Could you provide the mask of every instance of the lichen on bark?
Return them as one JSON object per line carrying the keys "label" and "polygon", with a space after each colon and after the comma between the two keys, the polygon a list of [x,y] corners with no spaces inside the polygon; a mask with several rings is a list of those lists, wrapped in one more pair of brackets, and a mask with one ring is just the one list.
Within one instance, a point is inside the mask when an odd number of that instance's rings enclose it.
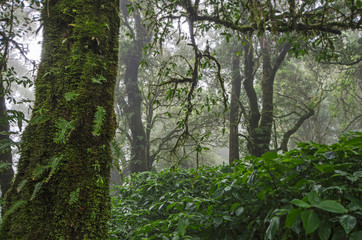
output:
{"label": "lichen on bark", "polygon": [[[109,191],[109,179],[111,163],[111,152],[109,144],[113,137],[115,125],[113,111],[114,90],[117,67],[117,50],[119,26],[118,8],[119,0],[51,0],[43,2],[42,18],[43,22],[43,45],[42,58],[35,84],[36,96],[32,118],[23,135],[21,155],[15,180],[7,195],[4,207],[6,211],[0,231],[1,239],[108,239],[107,222],[110,214]],[[106,110],[99,130],[94,134],[94,116],[100,107]],[[67,125],[68,129],[61,128]],[[56,137],[61,139],[55,142]],[[65,130],[64,134],[58,132]]]}

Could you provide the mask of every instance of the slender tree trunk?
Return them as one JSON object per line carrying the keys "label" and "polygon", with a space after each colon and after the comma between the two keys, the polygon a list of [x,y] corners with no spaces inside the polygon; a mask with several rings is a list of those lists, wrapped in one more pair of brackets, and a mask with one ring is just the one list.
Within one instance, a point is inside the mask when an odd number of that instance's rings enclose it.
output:
{"label": "slender tree trunk", "polygon": [[301,116],[291,129],[288,130],[283,136],[282,143],[281,141],[280,149],[284,152],[288,151],[288,143],[290,138],[294,133],[298,131],[298,130],[306,120],[313,116],[315,112],[314,109],[311,108]]}
{"label": "slender tree trunk", "polygon": [[[12,179],[14,175],[14,172],[12,168],[12,156],[10,147],[7,147],[3,149],[0,149],[0,164],[4,163],[8,165],[7,167],[0,169],[0,181],[1,193],[2,193],[1,197],[3,197],[5,194],[10,188]],[[7,133],[10,129],[9,124],[6,117],[6,109],[4,91],[3,85],[1,79],[1,75],[0,78],[0,144],[4,144],[5,145],[10,141],[9,136]],[[4,213],[3,211],[2,214]]]}
{"label": "slender tree trunk", "polygon": [[151,167],[148,161],[147,154],[147,138],[145,129],[142,120],[142,103],[143,99],[139,88],[138,75],[143,52],[143,48],[150,40],[145,29],[142,24],[141,16],[137,8],[132,14],[134,25],[130,24],[130,14],[126,5],[133,4],[127,0],[123,0],[121,4],[124,20],[124,25],[127,27],[131,34],[133,43],[131,47],[127,49],[127,51],[124,56],[121,56],[126,68],[125,72],[124,81],[126,87],[127,101],[127,106],[124,110],[128,117],[129,124],[132,138],[131,145],[131,158],[129,166],[129,173],[148,171]]}
{"label": "slender tree trunk", "polygon": [[111,160],[111,152],[109,142],[113,139],[115,125],[113,109],[114,88],[117,70],[117,49],[119,26],[118,8],[120,3],[116,0],[59,0],[57,1],[43,1],[44,5],[42,13],[44,39],[43,44],[42,58],[35,84],[36,88],[34,109],[31,121],[24,132],[22,140],[22,150],[14,183],[6,196],[5,214],[0,232],[1,239],[108,239],[108,228],[107,223],[110,214],[109,187]]}
{"label": "slender tree trunk", "polygon": [[254,61],[253,44],[251,39],[252,35],[249,33],[248,39],[245,43],[244,50],[244,69],[245,79],[243,84],[248,99],[249,105],[249,110],[247,118],[247,122],[248,140],[247,146],[250,154],[258,156],[257,150],[256,139],[256,133],[255,129],[259,127],[260,113],[258,103],[258,98],[256,92],[254,88]]}
{"label": "slender tree trunk", "polygon": [[[140,60],[139,53],[132,53],[134,49],[130,49],[130,54],[127,55],[126,64],[125,82],[128,101],[128,109],[129,123],[132,136],[131,152],[130,171],[132,173],[137,172],[141,172],[149,170],[148,167],[146,155],[146,135],[142,121],[142,110],[141,106],[142,102],[142,96],[139,89],[138,84],[138,71],[140,64]],[[142,51],[141,47],[139,51]]]}
{"label": "slender tree trunk", "polygon": [[240,95],[242,78],[240,74],[240,55],[236,55],[235,52],[232,59],[232,88],[231,93],[230,112],[229,119],[230,123],[229,130],[230,128],[229,143],[229,164],[232,164],[234,160],[239,160],[239,138],[238,134],[239,118],[239,113]]}

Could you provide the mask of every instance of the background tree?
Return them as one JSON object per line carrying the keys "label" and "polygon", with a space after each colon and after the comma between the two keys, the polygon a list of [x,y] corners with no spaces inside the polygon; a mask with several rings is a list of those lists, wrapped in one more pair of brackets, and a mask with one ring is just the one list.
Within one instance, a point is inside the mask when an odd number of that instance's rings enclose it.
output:
{"label": "background tree", "polygon": [[32,118],[23,135],[22,151],[15,180],[6,197],[5,214],[0,234],[5,239],[108,239],[108,231],[107,222],[110,214],[109,191],[109,178],[111,162],[110,142],[113,138],[114,126],[113,102],[117,63],[117,48],[119,24],[118,1],[91,0],[63,1],[45,1],[42,9],[43,31],[44,36],[42,59],[36,81],[36,97]]}
{"label": "background tree", "polygon": [[[154,39],[161,43],[172,37],[171,33],[183,30],[179,23],[183,21],[187,22],[189,26],[189,34],[187,40],[194,51],[194,65],[190,67],[191,78],[184,77],[172,79],[177,83],[189,83],[188,101],[201,78],[199,71],[204,54],[200,54],[200,48],[197,39],[211,29],[219,29],[226,39],[230,39],[234,31],[240,34],[250,34],[250,39],[257,38],[260,48],[260,56],[262,60],[261,101],[257,96],[253,87],[254,76],[250,76],[257,68],[252,61],[254,51],[249,51],[245,71],[245,76],[250,75],[249,80],[246,76],[244,82],[250,108],[247,113],[248,125],[247,139],[249,152],[254,155],[259,156],[270,149],[273,120],[273,90],[275,75],[290,48],[295,55],[303,53],[306,46],[320,46],[320,58],[329,58],[327,52],[333,48],[333,43],[330,39],[335,34],[340,34],[343,29],[357,29],[361,27],[358,9],[359,3],[351,2],[346,3],[338,2],[333,3],[325,2],[318,6],[314,1],[298,4],[294,1],[281,2],[237,1],[220,2],[210,1],[194,1],[185,0],[166,3],[161,3],[152,0],[147,11],[149,25],[155,28]],[[276,58],[271,60],[270,35],[284,34],[280,51]],[[309,109],[286,134],[282,144],[284,149],[291,135],[300,127],[302,122],[313,114],[313,109]],[[255,38],[254,35],[263,36]]]}
{"label": "background tree", "polygon": [[126,98],[118,94],[118,106],[122,107],[123,113],[127,116],[129,126],[131,133],[131,157],[129,165],[129,169],[130,173],[139,172],[150,170],[151,166],[148,161],[147,157],[146,140],[146,132],[142,120],[142,100],[143,100],[139,85],[138,75],[141,62],[143,58],[143,49],[150,41],[150,37],[142,24],[142,18],[138,8],[136,7],[137,1],[136,2],[124,0],[125,1],[121,1],[122,19],[123,26],[127,29],[128,37],[131,38],[127,46],[121,52],[121,61],[124,65],[124,82],[126,93]]}

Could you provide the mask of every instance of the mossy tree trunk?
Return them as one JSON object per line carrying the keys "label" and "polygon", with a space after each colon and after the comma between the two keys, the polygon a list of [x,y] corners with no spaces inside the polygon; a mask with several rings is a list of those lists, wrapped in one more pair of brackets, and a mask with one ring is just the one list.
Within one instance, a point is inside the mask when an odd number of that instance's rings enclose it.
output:
{"label": "mossy tree trunk", "polygon": [[[0,164],[7,167],[0,168],[0,181],[1,193],[1,197],[3,197],[10,187],[11,183],[14,173],[12,166],[12,158],[11,149],[9,146],[4,148],[0,148]],[[5,93],[4,88],[2,82],[2,78],[0,74],[0,145],[2,144],[5,146],[11,141],[8,133],[10,130],[9,122],[8,122],[6,114]],[[0,70],[2,69],[0,66]]]}
{"label": "mossy tree trunk", "polygon": [[118,0],[48,0],[43,2],[44,6],[42,11],[43,29],[44,36],[42,58],[35,84],[36,88],[36,98],[32,118],[23,135],[22,142],[22,151],[15,180],[6,197],[4,217],[0,232],[1,239],[108,239],[107,221],[110,213],[109,190],[109,182],[111,163],[111,152],[109,144],[113,137],[115,128],[113,108],[114,91],[117,68],[117,50],[119,26],[118,10],[120,5]]}

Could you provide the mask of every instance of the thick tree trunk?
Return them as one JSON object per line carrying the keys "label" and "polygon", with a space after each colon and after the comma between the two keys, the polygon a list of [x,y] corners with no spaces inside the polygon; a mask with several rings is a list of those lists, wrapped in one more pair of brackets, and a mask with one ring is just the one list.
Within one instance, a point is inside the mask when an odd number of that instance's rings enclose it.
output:
{"label": "thick tree trunk", "polygon": [[[0,164],[4,163],[8,165],[7,167],[0,169],[0,179],[1,193],[2,193],[1,197],[3,197],[5,194],[10,188],[12,179],[14,175],[14,172],[12,168],[12,156],[10,147],[6,147],[5,149],[0,149]],[[0,144],[5,144],[10,141],[9,136],[7,133],[10,129],[9,124],[6,118],[6,109],[4,91],[3,85],[1,79],[1,75],[0,77]]]}
{"label": "thick tree trunk", "polygon": [[109,182],[111,162],[111,152],[109,144],[113,137],[115,128],[113,108],[114,91],[117,68],[117,49],[119,26],[118,16],[119,2],[106,0],[59,0],[57,1],[44,1],[42,15],[44,36],[42,58],[35,84],[36,88],[36,97],[32,118],[23,135],[22,151],[18,166],[18,171],[14,183],[6,196],[5,214],[0,232],[1,239],[108,239],[108,230],[107,223],[110,213],[109,190]]}
{"label": "thick tree trunk", "polygon": [[263,65],[262,91],[261,114],[259,110],[258,99],[253,84],[253,66],[254,68],[252,47],[251,43],[245,44],[245,76],[244,87],[248,97],[250,110],[248,120],[248,149],[251,154],[260,157],[263,153],[268,152],[271,139],[272,128],[274,109],[273,97],[275,76],[281,64],[284,60],[291,46],[290,43],[285,43],[282,47],[273,64],[271,62],[271,51],[266,36],[263,36],[260,40]]}
{"label": "thick tree trunk", "polygon": [[239,118],[239,113],[240,95],[242,78],[240,74],[240,55],[237,56],[235,52],[232,61],[232,88],[231,92],[230,113],[229,118],[230,124],[229,128],[230,132],[229,139],[229,164],[232,164],[234,160],[239,160],[239,138],[238,134]]}

